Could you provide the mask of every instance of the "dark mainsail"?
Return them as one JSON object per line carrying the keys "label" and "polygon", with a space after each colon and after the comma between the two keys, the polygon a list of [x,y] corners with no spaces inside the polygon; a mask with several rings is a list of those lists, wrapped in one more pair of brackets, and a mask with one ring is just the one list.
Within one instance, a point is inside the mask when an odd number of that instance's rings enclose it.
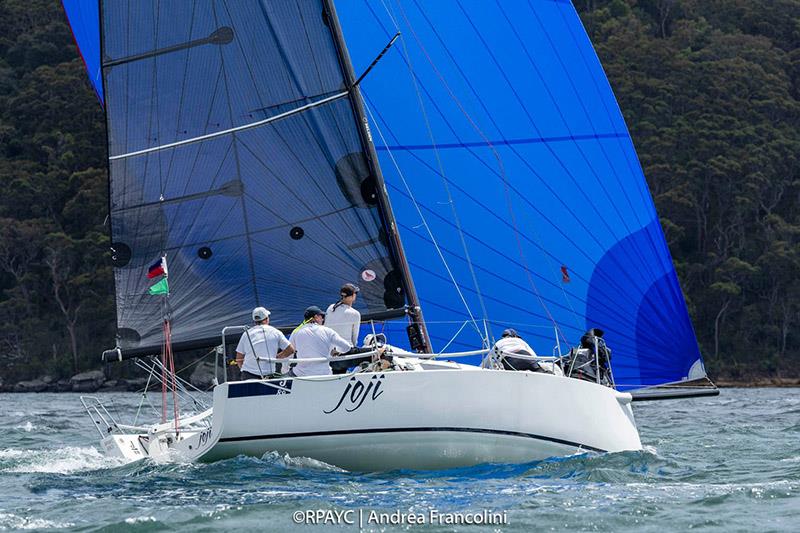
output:
{"label": "dark mainsail", "polygon": [[322,0],[267,2],[255,0],[177,2],[131,0],[100,2],[102,66],[110,163],[111,221],[121,348],[159,347],[161,340],[161,299],[148,294],[147,267],[164,253],[169,263],[173,340],[177,345],[217,337],[224,326],[248,322],[250,308],[261,304],[272,310],[272,324],[289,325],[301,321],[304,307],[330,303],[343,282],[357,282],[362,288],[359,304],[364,315],[405,308],[411,290],[398,239],[392,231],[383,185],[351,91],[352,73],[330,13]]}

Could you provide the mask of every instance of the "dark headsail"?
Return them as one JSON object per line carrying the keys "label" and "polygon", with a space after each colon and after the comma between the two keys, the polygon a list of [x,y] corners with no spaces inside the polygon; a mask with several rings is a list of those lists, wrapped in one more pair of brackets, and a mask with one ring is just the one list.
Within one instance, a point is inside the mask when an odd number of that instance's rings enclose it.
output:
{"label": "dark headsail", "polygon": [[103,83],[108,124],[111,192],[111,220],[114,249],[118,324],[122,349],[157,346],[161,343],[160,301],[148,294],[147,266],[164,253],[169,261],[174,343],[178,344],[216,337],[225,325],[246,323],[251,308],[260,304],[272,310],[272,322],[281,326],[299,322],[305,306],[331,301],[344,281],[361,284],[361,314],[381,313],[413,303],[398,241],[392,230],[382,182],[351,91],[352,75],[339,32],[322,0],[263,2],[256,0],[155,1],[133,0],[100,2]]}

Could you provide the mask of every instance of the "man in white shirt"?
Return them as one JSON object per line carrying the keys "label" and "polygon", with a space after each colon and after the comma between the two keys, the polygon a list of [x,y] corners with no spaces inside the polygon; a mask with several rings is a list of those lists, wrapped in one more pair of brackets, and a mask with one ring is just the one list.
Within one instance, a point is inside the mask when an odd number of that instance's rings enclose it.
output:
{"label": "man in white shirt", "polygon": [[543,372],[553,374],[557,376],[563,376],[564,374],[560,366],[554,361],[547,361],[524,358],[514,357],[513,354],[529,357],[537,357],[536,353],[524,340],[520,338],[515,330],[510,328],[503,331],[501,339],[496,342],[493,348],[494,354],[497,360],[500,360],[503,366],[507,370],[526,370],[536,372]]}
{"label": "man in white shirt", "polygon": [[[292,333],[290,340],[296,351],[297,360],[330,357],[335,353],[343,353],[349,351],[353,346],[349,341],[343,338],[332,329],[323,325],[325,314],[319,307],[313,306],[306,309],[304,316],[306,323]],[[330,364],[326,361],[307,363],[299,363],[293,366],[290,375],[295,376],[332,375]]]}
{"label": "man in white shirt", "polygon": [[330,305],[327,309],[325,317],[324,325],[334,330],[343,338],[348,341],[354,346],[358,346],[358,337],[361,320],[361,316],[359,311],[353,308],[358,293],[360,289],[352,283],[345,283],[340,290],[340,301]]}
{"label": "man in white shirt", "polygon": [[262,379],[274,371],[275,365],[273,361],[265,360],[271,358],[284,358],[290,356],[296,351],[281,331],[269,325],[269,319],[270,311],[262,307],[258,307],[253,310],[252,315],[255,326],[245,331],[242,335],[236,349],[236,364],[240,367],[242,380],[255,379]]}
{"label": "man in white shirt", "polygon": [[510,328],[503,331],[502,336],[495,344],[493,349],[507,370],[519,370],[542,371],[541,367],[537,362],[530,359],[515,358],[509,354],[517,354],[529,357],[536,357],[535,351],[521,338],[520,338],[515,330]]}

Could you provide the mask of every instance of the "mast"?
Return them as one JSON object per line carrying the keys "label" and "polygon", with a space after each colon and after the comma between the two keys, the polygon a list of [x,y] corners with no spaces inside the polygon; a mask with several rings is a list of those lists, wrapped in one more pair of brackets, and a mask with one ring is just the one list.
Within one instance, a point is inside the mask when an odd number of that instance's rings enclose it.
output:
{"label": "mast", "polygon": [[[355,118],[370,172],[375,179],[378,199],[377,206],[379,215],[387,232],[389,248],[401,271],[401,282],[408,301],[408,312],[411,322],[408,334],[413,348],[430,353],[432,348],[419,301],[391,207],[383,175],[379,164],[362,101],[359,86],[355,84],[355,75],[335,8],[332,0],[323,0],[324,15],[333,37],[351,103],[356,116]],[[415,329],[418,334],[419,342],[414,341]]]}

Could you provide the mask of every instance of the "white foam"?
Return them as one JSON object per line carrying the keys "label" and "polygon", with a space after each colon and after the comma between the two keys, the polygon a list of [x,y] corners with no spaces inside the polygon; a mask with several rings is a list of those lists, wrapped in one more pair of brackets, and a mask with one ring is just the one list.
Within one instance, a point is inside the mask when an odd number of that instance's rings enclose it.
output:
{"label": "white foam", "polygon": [[37,429],[38,429],[38,427],[34,425],[29,421],[28,420],[25,424],[14,426],[13,430],[14,429],[22,430],[26,432],[31,432]]}
{"label": "white foam", "polygon": [[339,472],[345,472],[347,471],[319,460],[307,457],[293,457],[288,454],[282,455],[275,451],[266,453],[262,456],[262,460],[277,464],[284,467],[289,468],[312,469]]}
{"label": "white foam", "polygon": [[39,518],[34,518],[21,516],[10,513],[4,513],[0,512],[0,530],[10,529],[15,530],[52,529],[61,529],[74,526],[76,524],[65,522],[57,522]]}
{"label": "white foam", "polygon": [[0,450],[0,459],[14,459],[16,463],[1,471],[20,473],[53,473],[66,474],[75,472],[95,470],[114,467],[124,464],[124,460],[105,456],[94,447],[67,447],[58,449],[32,450],[10,449]]}
{"label": "white foam", "polygon": [[135,524],[152,522],[156,522],[155,518],[151,516],[142,516],[138,517],[130,517],[125,519],[125,523],[130,524]]}

